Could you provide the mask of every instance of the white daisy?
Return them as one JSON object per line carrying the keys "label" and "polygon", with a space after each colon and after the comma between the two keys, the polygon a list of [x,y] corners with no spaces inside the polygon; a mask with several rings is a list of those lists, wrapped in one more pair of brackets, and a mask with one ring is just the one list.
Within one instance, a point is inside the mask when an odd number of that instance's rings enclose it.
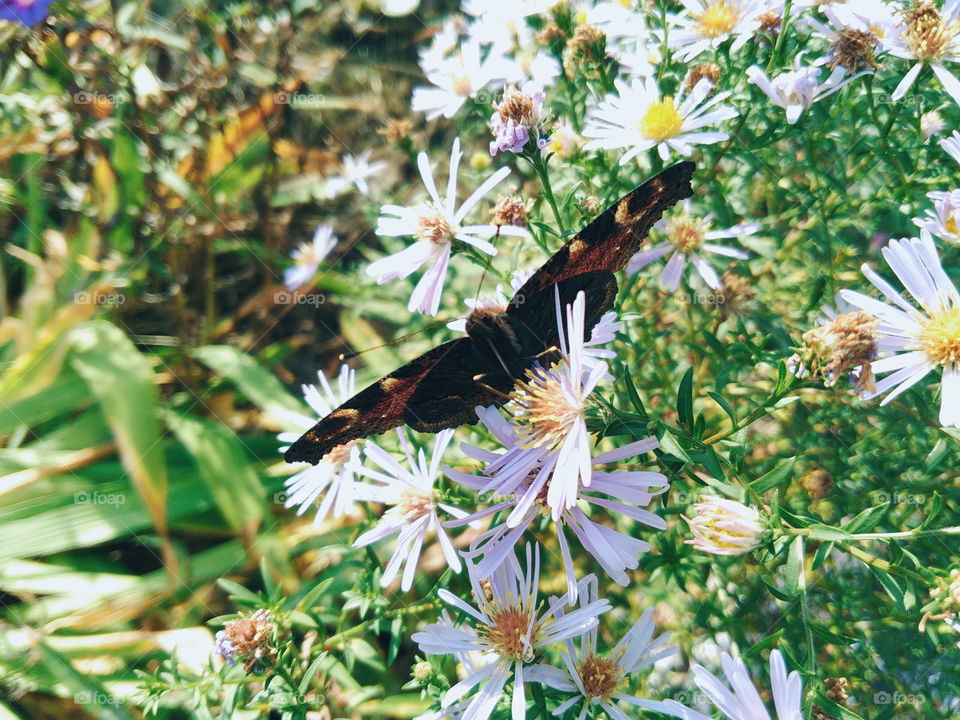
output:
{"label": "white daisy", "polygon": [[[373,262],[367,269],[367,273],[376,278],[379,285],[397,278],[405,278],[425,264],[429,266],[412,293],[408,306],[408,310],[433,315],[437,313],[454,239],[464,242],[491,256],[496,254],[495,247],[481,236],[496,236],[498,228],[492,225],[460,225],[466,216],[486,194],[509,174],[509,168],[501,168],[466,199],[460,207],[456,208],[456,188],[457,172],[462,155],[458,137],[452,147],[446,197],[442,199],[437,190],[429,160],[425,152],[418,155],[418,165],[421,177],[430,199],[426,202],[413,207],[383,205],[376,231],[381,236],[414,236],[418,241],[401,251]],[[526,230],[512,226],[503,226],[499,228],[500,235],[527,236]]]}
{"label": "white daisy", "polygon": [[673,25],[668,34],[668,46],[676,51],[677,60],[687,62],[709,49],[716,48],[725,41],[732,39],[730,51],[735,52],[745,45],[761,26],[760,16],[771,12],[781,17],[784,4],[782,0],[680,0],[687,11],[671,17]]}
{"label": "white daisy", "polygon": [[475,606],[463,601],[445,589],[438,590],[439,598],[465,615],[470,624],[455,626],[447,616],[412,636],[423,652],[434,655],[479,651],[496,655],[496,661],[485,665],[449,689],[441,701],[443,709],[462,701],[475,688],[480,688],[455,716],[467,720],[487,720],[498,703],[508,680],[513,679],[512,720],[524,720],[526,715],[525,674],[529,664],[545,646],[574,637],[597,625],[597,617],[610,608],[608,600],[597,600],[565,614],[558,614],[561,602],[553,600],[546,609],[541,608],[538,598],[539,568],[539,544],[533,549],[526,547],[526,567],[522,568],[514,556],[501,565],[488,579],[479,575],[470,560],[466,560]]}
{"label": "white daisy", "polygon": [[387,167],[387,163],[381,161],[369,162],[369,158],[372,151],[369,148],[356,157],[349,153],[342,156],[343,171],[341,175],[332,176],[326,180],[326,189],[328,197],[332,198],[351,185],[355,186],[358,192],[365,196],[369,194],[369,186],[366,180],[381,173]]}
{"label": "white daisy", "polygon": [[785,110],[787,122],[792,125],[798,120],[801,114],[813,104],[837,91],[856,78],[867,73],[861,73],[847,77],[847,71],[843,66],[837,65],[825,81],[820,82],[822,68],[815,66],[803,67],[799,53],[795,60],[794,70],[781,73],[771,80],[759,66],[752,66],[746,70],[749,81],[758,86],[768,97],[773,104]]}
{"label": "white daisy", "polygon": [[934,201],[934,210],[928,209],[923,218],[914,218],[914,224],[949,244],[960,245],[960,188],[948,192],[938,191],[928,193],[927,197]]}
{"label": "white daisy", "polygon": [[[644,454],[658,447],[657,438],[646,438],[591,458],[592,469],[589,486],[578,486],[572,506],[562,510],[553,524],[564,565],[569,602],[577,601],[577,585],[568,538],[570,532],[614,581],[625,587],[629,582],[627,571],[638,568],[640,555],[651,547],[649,543],[599,521],[601,512],[616,517],[628,517],[649,527],[662,530],[667,527],[662,518],[646,508],[655,498],[668,490],[669,484],[664,474],[647,471],[604,471],[603,466]],[[506,519],[475,538],[467,555],[481,558],[477,571],[482,575],[491,572],[513,553],[514,545],[547,508],[547,499],[557,468],[557,453],[543,453],[535,448],[523,448],[517,426],[507,422],[496,408],[477,408],[478,417],[505,449],[500,453],[464,444],[462,448],[465,454],[486,464],[482,475],[476,475],[448,468],[443,469],[449,478],[481,495],[489,492],[494,501],[492,505],[460,520],[447,521],[448,527],[458,526],[503,512],[508,513]]]}
{"label": "white daisy", "polygon": [[920,307],[914,306],[865,263],[862,267],[863,274],[892,304],[881,301],[851,290],[842,290],[841,295],[847,302],[877,317],[881,321],[876,330],[879,351],[893,354],[871,364],[874,373],[892,372],[866,397],[875,397],[891,391],[880,404],[885,405],[937,368],[942,368],[940,425],[960,427],[960,295],[942,267],[931,237],[926,231],[921,231],[921,237],[892,240],[882,252],[888,265]]}
{"label": "white daisy", "polygon": [[904,20],[900,27],[902,31],[888,49],[891,54],[915,62],[897,86],[891,97],[894,101],[901,99],[912,86],[924,65],[928,64],[946,91],[956,103],[960,104],[960,80],[945,67],[944,62],[960,62],[960,0],[946,0],[940,10],[929,0],[921,0],[903,12]]}
{"label": "white daisy", "polygon": [[744,260],[750,257],[748,253],[728,246],[715,244],[707,241],[751,235],[759,231],[761,227],[760,223],[743,223],[724,229],[711,229],[712,213],[702,217],[692,217],[690,201],[684,201],[683,212],[679,217],[661,219],[654,227],[666,234],[666,241],[639,252],[628,263],[627,270],[631,273],[643,268],[662,257],[670,257],[660,276],[661,286],[671,293],[678,288],[688,257],[705,283],[713,290],[719,289],[722,284],[719,275],[705,260],[702,253],[707,253]]}
{"label": "white daisy", "polygon": [[728,133],[700,129],[737,116],[737,111],[729,107],[715,107],[730,96],[730,92],[721,92],[708,98],[712,85],[708,79],[699,80],[686,98],[682,88],[676,97],[670,96],[661,97],[655,80],[646,78],[634,78],[629,85],[619,79],[615,81],[616,94],[610,94],[589,113],[583,136],[594,139],[585,145],[585,149],[612,149],[629,148],[620,159],[620,165],[624,165],[641,152],[656,147],[662,159],[666,161],[672,149],[684,156],[691,155],[693,145],[715,143],[729,138]]}
{"label": "white daisy", "polygon": [[[355,440],[334,448],[315,465],[309,465],[285,481],[286,491],[285,507],[297,507],[297,515],[302,515],[316,501],[321,498],[314,520],[316,524],[322,523],[332,511],[334,517],[341,517],[349,512],[355,501],[367,501],[372,499],[369,487],[357,481],[357,476],[362,466],[360,450]],[[307,430],[341,404],[355,394],[355,371],[344,364],[339,372],[336,393],[322,371],[318,371],[319,388],[314,385],[303,385],[302,389],[305,400],[317,415],[312,418],[292,412],[282,412],[282,419],[297,430],[278,434],[278,440],[284,444],[280,449],[281,454]]]}
{"label": "white daisy", "polygon": [[310,243],[301,243],[291,254],[294,265],[284,270],[284,285],[292,291],[298,288],[312,279],[320,264],[334,248],[338,241],[330,225],[320,225],[316,230]]}
{"label": "white daisy", "polygon": [[439,502],[434,495],[434,484],[438,474],[442,456],[453,435],[453,429],[447,429],[437,434],[429,461],[421,447],[415,459],[403,432],[397,431],[406,459],[406,467],[373,442],[368,442],[364,450],[365,457],[381,470],[360,467],[357,472],[379,484],[370,486],[369,493],[372,501],[392,506],[374,527],[361,535],[354,543],[355,548],[364,547],[398,532],[399,536],[396,548],[381,578],[381,587],[387,587],[394,580],[402,566],[406,564],[401,583],[401,590],[407,592],[411,587],[424,540],[430,532],[435,532],[448,566],[456,572],[460,571],[460,560],[449,538],[440,523],[437,511],[438,507],[457,519],[467,514],[456,508]]}
{"label": "white daisy", "polygon": [[940,147],[946,152],[958,163],[960,163],[960,131],[955,130],[949,137],[945,138],[939,142]]}
{"label": "white daisy", "polygon": [[514,72],[514,63],[507,57],[493,48],[485,57],[479,41],[471,38],[459,46],[452,56],[443,58],[431,52],[422,66],[427,78],[434,87],[419,87],[414,89],[411,104],[412,110],[425,113],[428,120],[440,117],[452,118],[468,99],[476,97],[479,92],[492,83],[509,79]]}
{"label": "white daisy", "polygon": [[718,555],[738,555],[750,552],[760,544],[764,530],[758,511],[739,502],[706,494],[694,507],[694,519],[683,516],[689,526],[695,538],[684,541],[700,551]]}
{"label": "white daisy", "polygon": [[[741,659],[734,659],[724,651],[721,655],[721,664],[727,682],[733,690],[699,664],[693,666],[695,682],[700,689],[729,720],[769,720],[770,716]],[[773,650],[770,655],[771,692],[776,710],[776,720],[802,720],[802,679],[796,670],[787,675],[785,662],[779,650]],[[650,704],[651,709],[685,720],[711,720],[708,716],[684,706],[672,699]]]}
{"label": "white daisy", "polygon": [[[562,655],[564,668],[542,664],[532,667],[527,674],[527,680],[545,684],[557,691],[575,694],[552,711],[553,716],[561,716],[575,706],[582,704],[576,720],[585,720],[586,716],[596,717],[594,706],[600,706],[612,720],[629,720],[630,716],[618,706],[617,701],[644,708],[657,708],[660,704],[625,692],[628,676],[676,652],[676,648],[668,646],[669,632],[654,639],[653,609],[649,607],[611,651],[602,656],[597,653],[597,628],[587,630],[578,639],[579,647],[573,638],[566,641]],[[588,604],[598,598],[597,579],[591,575],[580,581],[578,595],[580,604]]]}

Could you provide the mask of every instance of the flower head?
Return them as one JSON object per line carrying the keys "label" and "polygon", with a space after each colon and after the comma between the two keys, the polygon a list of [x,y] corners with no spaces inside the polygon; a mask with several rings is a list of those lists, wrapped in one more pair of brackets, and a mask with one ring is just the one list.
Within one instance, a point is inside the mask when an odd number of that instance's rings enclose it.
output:
{"label": "flower head", "polygon": [[709,242],[713,240],[753,235],[762,228],[759,223],[744,223],[723,229],[712,229],[712,214],[697,218],[691,214],[691,204],[685,200],[682,215],[661,219],[654,227],[666,235],[666,240],[634,255],[627,267],[628,272],[636,272],[664,256],[669,259],[660,276],[661,286],[671,293],[678,288],[688,257],[706,285],[716,291],[721,287],[720,275],[704,260],[704,253],[745,260],[750,256],[745,252],[734,248]]}
{"label": "flower head", "polygon": [[714,496],[704,496],[694,507],[694,515],[692,519],[684,516],[695,538],[685,541],[700,551],[718,555],[737,555],[749,552],[760,544],[764,529],[758,511],[739,502]]}
{"label": "flower head", "polygon": [[836,66],[826,80],[820,83],[822,68],[815,66],[803,67],[799,54],[795,61],[794,71],[781,73],[771,80],[759,66],[751,66],[747,71],[748,79],[766,94],[773,104],[786,110],[787,123],[793,124],[799,119],[800,115],[814,103],[837,91],[859,75],[846,77],[846,68],[841,65]]}
{"label": "flower head", "polygon": [[934,205],[933,210],[927,210],[924,217],[914,219],[914,223],[920,228],[939,238],[950,245],[960,245],[960,188],[948,192],[938,191],[928,193],[927,197],[933,201]]}
{"label": "flower head", "polygon": [[862,266],[863,275],[891,302],[885,303],[853,290],[842,290],[839,295],[846,301],[878,318],[877,334],[879,351],[890,355],[874,362],[872,368],[875,374],[892,373],[876,384],[876,390],[864,396],[870,398],[889,392],[880,405],[886,404],[938,368],[942,371],[940,421],[942,425],[960,427],[960,295],[942,267],[931,237],[923,230],[920,237],[892,240],[883,251],[884,259],[919,305],[913,305],[867,265]]}
{"label": "flower head", "polygon": [[947,69],[944,62],[960,62],[960,4],[952,0],[947,0],[939,10],[931,0],[918,0],[902,12],[901,31],[889,48],[889,52],[898,57],[915,61],[891,95],[893,101],[901,99],[912,86],[924,64],[928,64],[947,92],[956,103],[960,104],[960,80]]}
{"label": "flower head", "polygon": [[949,137],[945,138],[939,142],[940,147],[946,152],[958,163],[960,163],[960,131],[955,130]]}
{"label": "flower head", "polygon": [[[529,663],[536,659],[542,648],[578,635],[597,625],[597,617],[610,608],[608,600],[596,600],[566,614],[558,614],[561,603],[555,599],[544,609],[538,600],[539,566],[539,546],[527,546],[525,568],[513,556],[488,577],[478,574],[474,564],[466,562],[473,593],[473,604],[458,598],[444,588],[438,591],[439,598],[468,617],[468,624],[456,626],[445,613],[440,621],[413,635],[422,652],[437,655],[478,651],[488,656],[491,660],[449,689],[441,700],[443,709],[463,701],[463,716],[479,720],[487,720],[494,709],[508,680],[513,677],[512,720],[522,720],[525,716],[525,673]],[[469,701],[462,700],[478,685],[480,689]]]}
{"label": "flower head", "polygon": [[293,266],[284,270],[284,284],[291,292],[311,280],[322,262],[335,247],[338,241],[331,226],[326,224],[318,226],[310,243],[301,243],[291,254],[291,258],[294,262]]}
{"label": "flower head", "polygon": [[922,114],[920,119],[921,137],[926,140],[935,135],[939,135],[947,127],[947,123],[943,118],[940,113],[934,110]]}
{"label": "flower head", "polygon": [[275,628],[272,622],[270,610],[259,609],[253,613],[225,623],[224,628],[216,633],[216,641],[215,652],[225,658],[228,664],[234,664],[239,660],[245,661],[248,671],[258,664],[264,663],[277,651],[271,645]]}
{"label": "flower head", "polygon": [[485,54],[478,39],[472,38],[461,44],[450,58],[437,53],[422,56],[421,62],[425,75],[434,87],[419,87],[414,89],[411,104],[412,110],[426,113],[427,120],[442,116],[448,118],[453,117],[469,98],[476,97],[481,90],[496,81],[503,81],[514,75],[514,64],[496,48]]}
{"label": "flower head", "polygon": [[682,61],[689,61],[708,49],[717,47],[728,39],[733,39],[730,50],[735,53],[761,28],[761,16],[776,11],[782,10],[783,2],[776,0],[684,0],[685,10],[672,18],[675,28],[671,30],[668,36],[670,48],[676,50],[676,57]]}
{"label": "flower head", "polygon": [[481,236],[505,235],[526,236],[526,231],[515,226],[462,225],[466,216],[486,194],[509,174],[509,168],[502,168],[486,180],[460,206],[456,208],[456,181],[461,155],[459,138],[454,142],[451,154],[447,192],[444,198],[439,195],[428,156],[424,152],[418,155],[418,167],[430,200],[413,207],[383,205],[376,233],[386,236],[413,236],[418,240],[402,251],[373,262],[367,269],[367,273],[377,278],[378,285],[397,278],[405,278],[425,264],[429,266],[412,293],[408,306],[409,310],[432,315],[437,313],[454,239],[462,241],[491,256],[496,254],[496,248]]}
{"label": "flower head", "polygon": [[509,85],[504,91],[500,101],[495,107],[491,120],[492,131],[495,138],[490,144],[490,154],[495,157],[498,152],[521,153],[532,136],[538,148],[543,149],[548,142],[546,138],[541,136],[541,120],[540,116],[544,95],[542,91],[529,84],[521,90]]}
{"label": "flower head", "polygon": [[858,393],[871,392],[875,387],[871,363],[878,355],[878,337],[876,331],[880,320],[861,309],[834,315],[803,335],[803,345],[793,363],[798,363],[798,373],[801,377],[809,374],[822,380],[827,387],[835,385],[844,374],[849,373]]}
{"label": "flower head", "polygon": [[372,150],[366,149],[358,157],[348,153],[342,156],[343,174],[330,177],[326,182],[327,197],[333,197],[352,185],[365,197],[369,192],[368,178],[376,176],[381,173],[388,165],[382,161],[368,162]]}
{"label": "flower head", "polygon": [[616,94],[611,94],[590,112],[583,134],[592,140],[585,145],[585,149],[610,149],[629,148],[619,160],[622,166],[643,151],[656,148],[663,160],[668,160],[671,149],[686,157],[692,153],[692,146],[698,144],[710,144],[725,140],[729,137],[728,133],[702,130],[707,126],[735,117],[738,113],[730,107],[715,107],[729,97],[729,92],[718,93],[709,98],[712,86],[707,78],[701,79],[685,97],[683,88],[677,96],[661,96],[654,79],[636,78],[629,85],[620,80],[615,81]]}
{"label": "flower head", "polygon": [[[581,707],[578,720],[585,718],[592,705],[598,705],[614,720],[621,720],[627,716],[616,703],[623,702],[640,707],[657,708],[657,704],[626,692],[628,676],[676,652],[676,648],[667,645],[670,633],[654,638],[653,608],[648,608],[620,640],[613,649],[605,653],[597,653],[597,629],[587,630],[577,638],[566,643],[562,652],[563,668],[542,664],[531,668],[527,675],[528,680],[544,683],[557,691],[574,694],[552,712],[559,716],[580,703]],[[579,582],[578,603],[588,605],[596,600],[598,594],[596,577],[589,575]]]}

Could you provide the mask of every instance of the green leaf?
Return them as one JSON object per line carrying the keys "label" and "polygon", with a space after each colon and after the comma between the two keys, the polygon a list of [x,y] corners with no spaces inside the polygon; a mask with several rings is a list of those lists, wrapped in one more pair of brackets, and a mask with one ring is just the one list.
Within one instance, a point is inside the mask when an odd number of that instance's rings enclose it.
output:
{"label": "green leaf", "polygon": [[792,542],[789,549],[787,561],[784,568],[785,591],[794,597],[798,595],[800,591],[800,580],[804,570],[803,566],[804,558],[804,541],[802,536],[797,536]]}
{"label": "green leaf", "polygon": [[822,692],[818,690],[816,693],[816,703],[830,716],[838,720],[864,720],[864,718],[854,712],[830,699]]}
{"label": "green leaf", "polygon": [[796,461],[796,457],[792,457],[782,462],[764,475],[750,483],[751,488],[758,493],[762,493],[785,484],[789,481],[792,475],[792,471]]}
{"label": "green leaf", "polygon": [[217,584],[229,595],[231,599],[240,600],[252,605],[258,606],[262,604],[262,599],[255,593],[240,584],[225,578],[221,578],[217,580]]}
{"label": "green leaf", "polygon": [[693,369],[691,366],[684,374],[678,387],[677,404],[678,420],[680,424],[689,427],[693,425]]}
{"label": "green leaf", "polygon": [[665,431],[663,435],[660,439],[660,450],[671,455],[684,462],[692,462],[691,458],[684,449],[680,446],[675,438],[669,431]]}
{"label": "green leaf", "polygon": [[735,412],[732,406],[718,393],[711,391],[706,392],[724,411],[730,419],[733,427],[735,430],[737,427],[737,421]]}
{"label": "green leaf", "polygon": [[837,541],[842,540],[848,537],[849,533],[844,530],[823,524],[816,523],[808,526],[809,533],[808,537],[812,540],[825,541]]}
{"label": "green leaf", "polygon": [[889,502],[885,504],[863,510],[842,527],[848,533],[861,533],[871,531],[883,518],[890,508]]}
{"label": "green leaf", "polygon": [[114,436],[123,465],[149,512],[155,527],[162,536],[166,535],[167,468],[161,440],[161,428],[158,412],[158,391],[150,364],[121,330],[106,321],[92,321],[74,328],[72,332],[70,362],[75,371],[86,380],[91,393],[97,400]]}

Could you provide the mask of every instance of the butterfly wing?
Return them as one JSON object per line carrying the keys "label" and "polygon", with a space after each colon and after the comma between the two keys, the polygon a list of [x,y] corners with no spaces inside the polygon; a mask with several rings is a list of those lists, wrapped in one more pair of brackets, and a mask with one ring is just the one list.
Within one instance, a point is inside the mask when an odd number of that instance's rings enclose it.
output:
{"label": "butterfly wing", "polygon": [[663,171],[610,206],[553,255],[517,292],[511,304],[525,303],[551,286],[570,277],[591,271],[614,272],[623,268],[638,249],[650,230],[666,210],[680,200],[692,196],[690,181],[695,165],[691,162],[682,162]]}
{"label": "butterfly wing", "polygon": [[[445,378],[455,388],[474,374],[468,370],[474,353],[471,338],[464,337],[444,343],[422,355],[376,382],[345,402],[317,423],[290,446],[283,457],[289,463],[304,461],[315,464],[334,448],[350,441],[385,432],[406,423],[417,429],[431,432],[469,422],[463,409],[454,408],[449,398],[434,405],[421,400],[409,406],[421,384],[430,378],[428,385],[431,394],[438,391],[438,379]],[[471,414],[474,405],[467,406]]]}

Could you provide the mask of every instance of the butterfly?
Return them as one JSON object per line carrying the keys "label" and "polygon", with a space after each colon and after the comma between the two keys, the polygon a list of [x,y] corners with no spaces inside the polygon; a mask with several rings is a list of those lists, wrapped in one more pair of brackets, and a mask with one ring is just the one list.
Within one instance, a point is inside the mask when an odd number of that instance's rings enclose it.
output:
{"label": "butterfly", "polygon": [[441,344],[364,389],[324,417],[286,449],[285,460],[290,463],[304,461],[315,464],[335,447],[406,424],[420,432],[433,432],[477,422],[476,406],[504,405],[515,384],[536,361],[545,364],[558,357],[559,332],[556,321],[557,299],[562,307],[572,302],[581,291],[586,295],[585,329],[592,328],[614,303],[618,288],[614,272],[624,267],[666,209],[693,194],[690,184],[694,163],[683,162],[666,169],[613,204],[566,243],[520,287],[506,308],[477,308],[467,318],[465,336]]}

